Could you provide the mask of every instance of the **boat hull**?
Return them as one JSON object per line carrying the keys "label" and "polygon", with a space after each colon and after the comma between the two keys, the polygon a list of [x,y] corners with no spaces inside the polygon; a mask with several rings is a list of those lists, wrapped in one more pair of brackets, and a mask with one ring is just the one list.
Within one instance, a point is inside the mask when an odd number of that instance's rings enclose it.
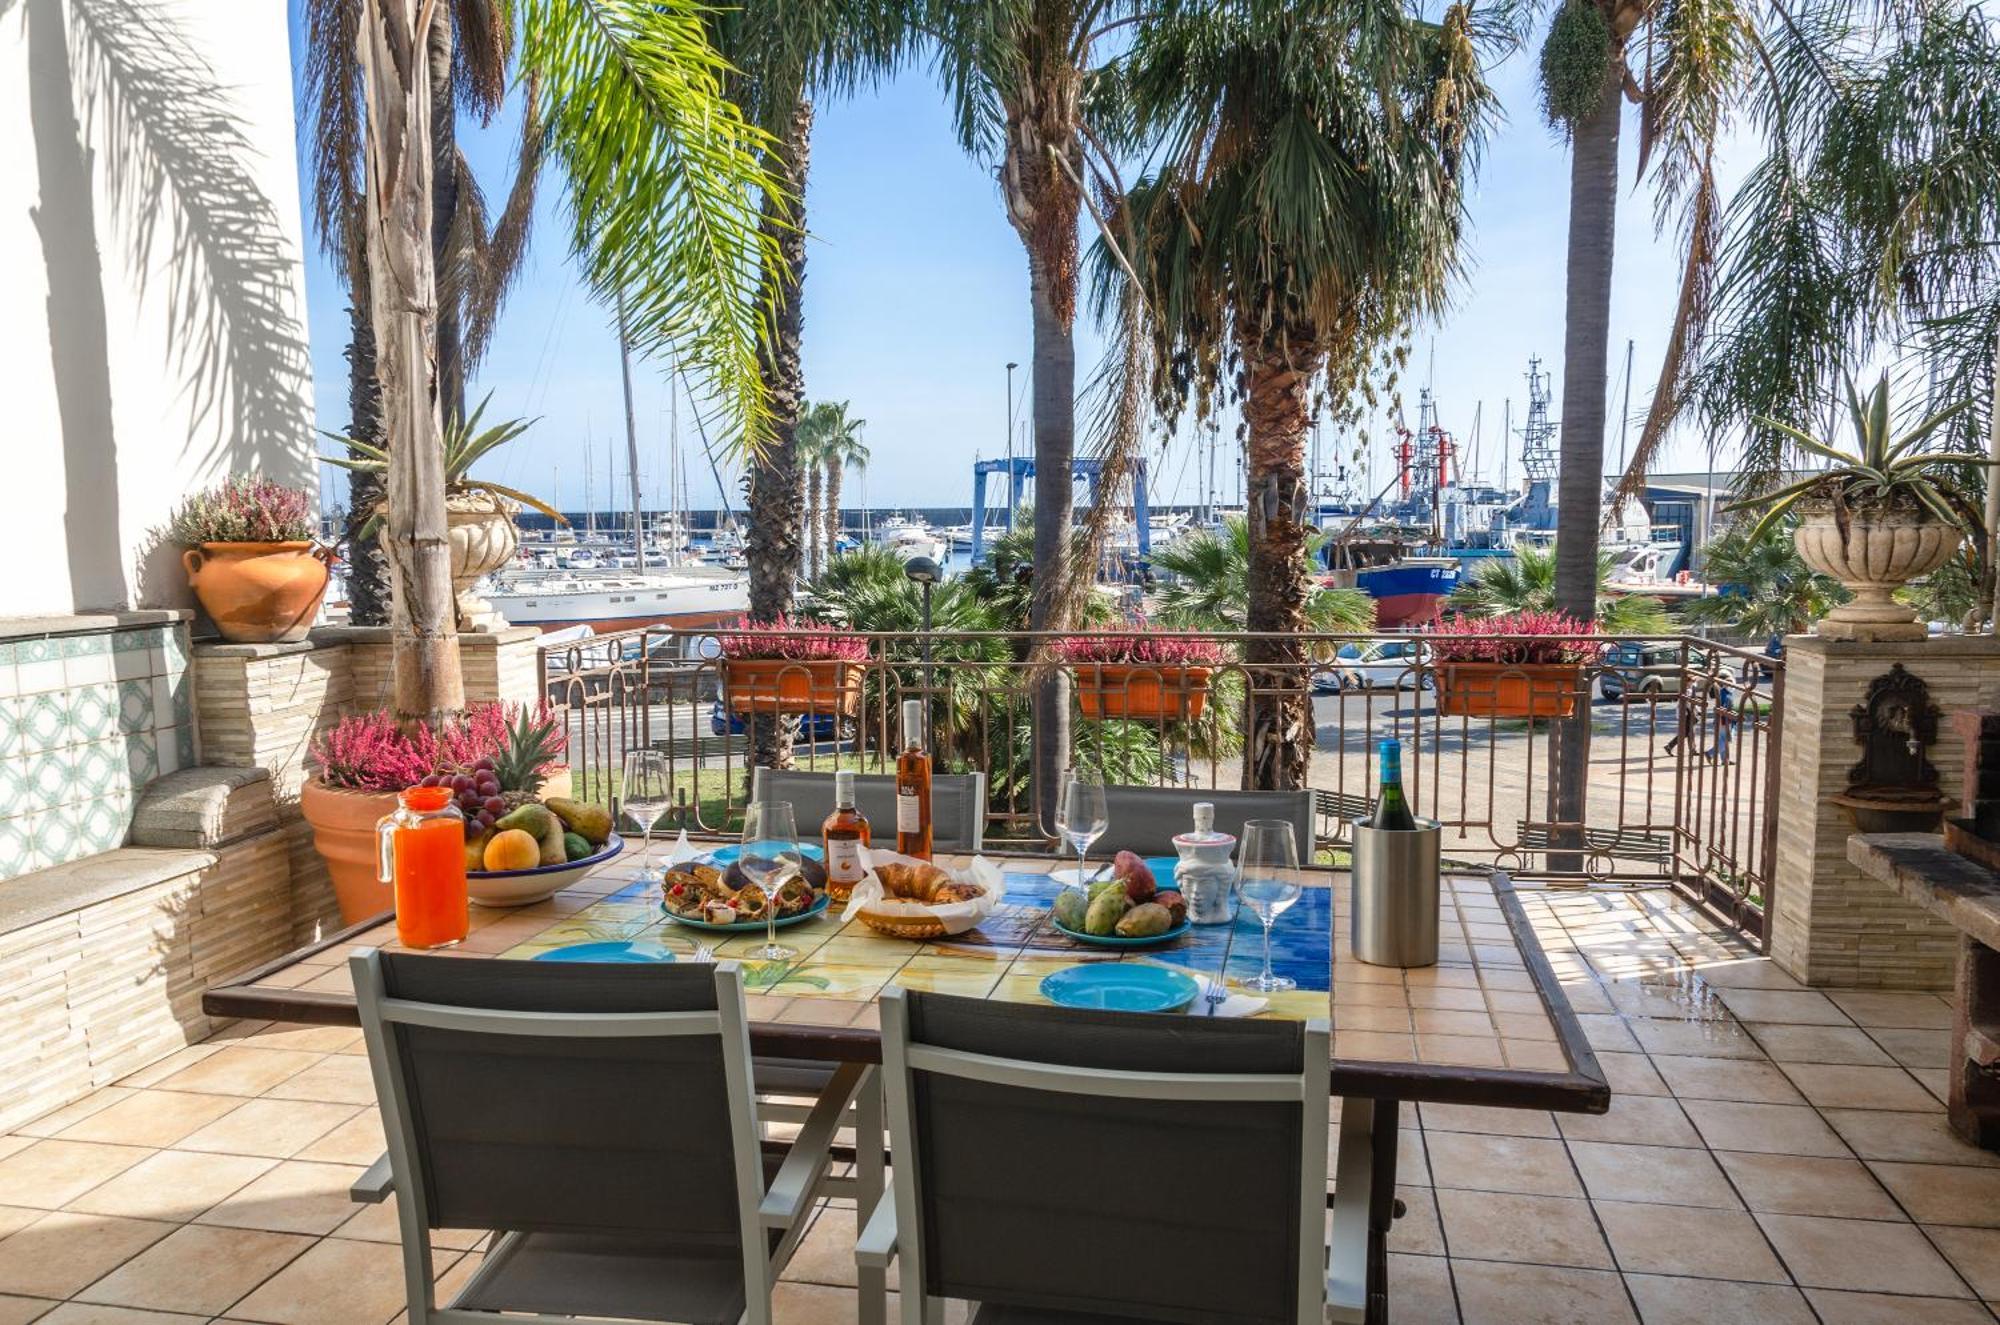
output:
{"label": "boat hull", "polygon": [[1355,586],[1375,600],[1377,627],[1388,628],[1424,623],[1435,619],[1445,598],[1456,588],[1460,573],[1456,565],[1406,562],[1358,569]]}
{"label": "boat hull", "polygon": [[681,628],[704,628],[738,620],[748,608],[748,578],[742,575],[677,575],[664,579],[616,578],[580,586],[516,583],[486,596],[511,624],[537,627],[546,632],[588,625],[597,635],[654,626]]}

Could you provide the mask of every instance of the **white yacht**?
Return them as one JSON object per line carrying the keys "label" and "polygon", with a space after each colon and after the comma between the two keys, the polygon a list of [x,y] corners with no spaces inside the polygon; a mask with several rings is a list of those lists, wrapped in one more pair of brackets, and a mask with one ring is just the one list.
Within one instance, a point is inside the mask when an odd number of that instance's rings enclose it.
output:
{"label": "white yacht", "polygon": [[899,516],[892,517],[875,528],[872,537],[874,543],[891,551],[900,558],[906,559],[923,556],[942,563],[947,557],[949,549],[948,543],[921,521]]}
{"label": "white yacht", "polygon": [[748,573],[720,567],[692,566],[630,573],[513,575],[497,580],[482,595],[512,624],[537,626],[546,632],[588,624],[600,635],[652,625],[703,627],[738,619],[749,607]]}

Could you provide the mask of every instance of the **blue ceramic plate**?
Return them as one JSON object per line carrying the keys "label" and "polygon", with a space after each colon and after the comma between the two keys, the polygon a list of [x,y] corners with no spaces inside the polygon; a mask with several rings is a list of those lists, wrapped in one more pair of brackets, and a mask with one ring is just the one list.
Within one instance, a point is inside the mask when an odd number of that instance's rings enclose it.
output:
{"label": "blue ceramic plate", "polygon": [[1143,963],[1099,962],[1058,971],[1044,978],[1039,985],[1041,994],[1057,1005],[1074,1008],[1144,1013],[1177,1011],[1191,1003],[1201,990],[1197,981],[1187,975],[1167,968]]}
{"label": "blue ceramic plate", "polygon": [[[662,901],[659,908],[667,918],[677,924],[702,931],[725,933],[763,933],[766,929],[766,922],[762,920],[736,922],[728,924],[714,924],[678,915],[667,909]],[[828,894],[822,893],[806,911],[776,920],[776,927],[782,929],[814,918],[826,912],[830,900]]]}
{"label": "blue ceramic plate", "polygon": [[[730,844],[696,857],[699,862],[721,868],[726,867],[737,860],[742,853],[742,844]],[[803,855],[816,860],[823,858],[823,849],[820,845],[804,844],[800,848]]]}
{"label": "blue ceramic plate", "polygon": [[1095,936],[1063,926],[1051,917],[1051,924],[1059,933],[1080,943],[1107,948],[1141,948],[1160,945],[1185,935],[1192,928],[1191,922],[1184,920],[1179,924],[1160,934],[1147,937]]}
{"label": "blue ceramic plate", "polygon": [[[1155,879],[1156,886],[1162,890],[1174,888],[1174,870],[1179,861],[1176,856],[1155,856],[1144,858]],[[1111,878],[1111,862],[1107,860],[1093,860],[1087,868],[1085,877],[1093,882]],[[1047,877],[1061,886],[1076,886],[1077,867],[1070,866],[1049,871]]]}
{"label": "blue ceramic plate", "polygon": [[533,957],[534,961],[571,962],[659,963],[675,961],[675,954],[656,942],[643,940],[637,942],[611,941],[574,944],[545,951]]}

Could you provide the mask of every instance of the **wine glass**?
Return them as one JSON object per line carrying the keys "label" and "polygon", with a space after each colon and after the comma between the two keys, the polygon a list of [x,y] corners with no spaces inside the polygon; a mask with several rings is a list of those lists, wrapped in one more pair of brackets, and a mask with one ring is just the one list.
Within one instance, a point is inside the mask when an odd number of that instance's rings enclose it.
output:
{"label": "wine glass", "polygon": [[802,870],[802,855],[793,806],[790,802],[761,802],[748,805],[738,865],[745,877],[764,892],[766,901],[766,944],[749,955],[764,961],[784,961],[797,957],[797,952],[776,942],[776,890]]}
{"label": "wine glass", "polygon": [[1075,769],[1065,772],[1055,820],[1058,833],[1070,843],[1078,854],[1076,882],[1079,887],[1088,885],[1086,864],[1088,847],[1108,829],[1108,818],[1104,788],[1100,777]]}
{"label": "wine glass", "polygon": [[1266,993],[1296,989],[1296,981],[1272,972],[1271,931],[1276,918],[1300,899],[1303,887],[1293,823],[1283,820],[1250,820],[1244,826],[1241,873],[1237,893],[1259,918],[1263,926],[1264,949],[1263,970],[1249,982],[1249,988]]}
{"label": "wine glass", "polygon": [[669,771],[665,754],[648,748],[626,751],[623,760],[619,801],[621,810],[641,828],[643,845],[637,878],[641,883],[654,884],[661,882],[661,877],[650,861],[650,833],[653,826],[670,808]]}

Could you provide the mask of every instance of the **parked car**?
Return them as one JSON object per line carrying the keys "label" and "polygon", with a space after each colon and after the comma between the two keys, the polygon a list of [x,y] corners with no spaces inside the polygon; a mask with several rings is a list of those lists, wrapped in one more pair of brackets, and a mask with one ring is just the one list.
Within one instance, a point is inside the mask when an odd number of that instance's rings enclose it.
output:
{"label": "parked car", "polygon": [[[1682,645],[1674,642],[1630,642],[1617,645],[1607,655],[1607,668],[1600,677],[1600,693],[1605,700],[1614,702],[1680,694],[1683,687]],[[1701,649],[1688,649],[1686,661],[1691,666],[1706,665],[1708,654]]]}
{"label": "parked car", "polygon": [[[832,712],[816,712],[799,719],[797,742],[830,742],[845,739],[853,734],[855,724],[852,719],[844,720]],[[709,718],[712,735],[720,736],[736,736],[745,734],[747,728],[742,714],[730,711],[719,695],[712,700]]]}
{"label": "parked car", "polygon": [[1313,687],[1316,693],[1334,693],[1347,689],[1401,689],[1415,686],[1427,690],[1434,686],[1429,671],[1417,669],[1418,645],[1414,640],[1388,640],[1361,644],[1344,644],[1336,651],[1332,665],[1315,673]]}

